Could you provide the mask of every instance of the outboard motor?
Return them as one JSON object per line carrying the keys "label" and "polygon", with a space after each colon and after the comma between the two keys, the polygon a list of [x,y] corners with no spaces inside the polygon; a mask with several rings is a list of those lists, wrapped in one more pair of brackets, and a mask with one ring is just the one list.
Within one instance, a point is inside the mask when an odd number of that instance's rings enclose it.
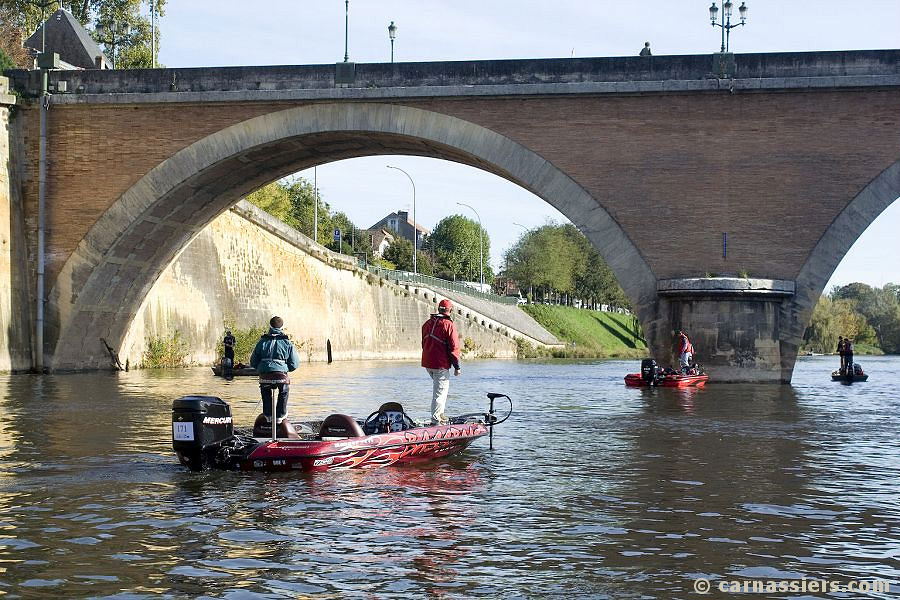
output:
{"label": "outboard motor", "polygon": [[643,381],[650,385],[655,385],[660,372],[659,364],[652,358],[647,358],[642,360],[641,367],[641,376]]}
{"label": "outboard motor", "polygon": [[197,471],[209,466],[215,453],[223,443],[233,438],[233,425],[230,406],[218,397],[202,396],[184,396],[173,401],[172,416],[173,447],[181,463],[193,470]]}

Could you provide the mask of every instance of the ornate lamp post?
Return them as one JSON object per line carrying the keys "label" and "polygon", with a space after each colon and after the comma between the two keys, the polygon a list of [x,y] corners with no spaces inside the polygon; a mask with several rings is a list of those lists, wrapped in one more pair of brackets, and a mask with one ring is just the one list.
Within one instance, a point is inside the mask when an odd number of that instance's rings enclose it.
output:
{"label": "ornate lamp post", "polygon": [[[123,23],[112,20],[105,24],[101,24],[97,29],[97,37],[100,42],[111,47],[112,51],[112,65],[113,69],[117,68],[117,64],[116,47],[129,32],[130,28],[128,23]],[[109,34],[109,37],[104,37]]]}
{"label": "ornate lamp post", "polygon": [[345,0],[345,49],[344,62],[348,62],[349,58],[348,49],[348,33],[349,11],[349,0]]}
{"label": "ornate lamp post", "polygon": [[730,20],[733,8],[733,4],[731,0],[724,0],[722,7],[722,17],[720,22],[717,22],[719,9],[714,0],[709,9],[709,13],[712,26],[722,28],[722,35],[721,52],[725,53],[729,51],[729,44],[730,30],[736,27],[745,25],[747,17],[748,9],[744,1],[738,9],[740,16],[740,23],[731,24]]}
{"label": "ornate lamp post", "polygon": [[394,61],[394,43],[398,27],[391,21],[388,27],[388,32],[391,45],[391,63],[395,62]]}
{"label": "ornate lamp post", "polygon": [[471,206],[465,203],[457,202],[458,205],[464,206],[472,210],[477,215],[479,226],[479,239],[480,261],[480,280],[481,288],[478,290],[484,294],[483,285],[484,287],[483,259],[483,228],[481,223],[480,216],[476,210]]}
{"label": "ornate lamp post", "polygon": [[416,217],[416,194],[414,181],[406,171],[398,167],[388,165],[387,168],[398,170],[406,175],[412,185],[413,197],[413,217],[414,241],[413,264],[414,274],[417,274],[417,262],[418,240],[418,231]]}

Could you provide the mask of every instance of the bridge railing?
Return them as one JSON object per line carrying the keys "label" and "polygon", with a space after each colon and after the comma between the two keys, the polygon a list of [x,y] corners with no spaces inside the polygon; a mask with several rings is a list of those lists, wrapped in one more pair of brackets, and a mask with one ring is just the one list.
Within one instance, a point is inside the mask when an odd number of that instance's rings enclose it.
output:
{"label": "bridge railing", "polygon": [[405,283],[415,283],[426,287],[443,289],[502,304],[517,304],[517,298],[482,292],[459,282],[450,281],[431,276],[396,270],[387,269],[368,264],[361,263],[360,267],[372,273],[387,279]]}

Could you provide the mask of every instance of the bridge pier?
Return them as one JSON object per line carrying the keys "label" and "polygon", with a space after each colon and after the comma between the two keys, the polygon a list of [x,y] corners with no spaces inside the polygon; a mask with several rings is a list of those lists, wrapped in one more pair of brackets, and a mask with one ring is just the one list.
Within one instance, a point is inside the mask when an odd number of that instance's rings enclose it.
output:
{"label": "bridge pier", "polygon": [[31,284],[29,280],[25,234],[25,222],[17,155],[21,150],[19,143],[21,133],[12,114],[17,102],[17,97],[9,92],[8,78],[0,76],[0,372],[29,370],[32,366],[31,331],[31,308],[34,304]]}
{"label": "bridge pier", "polygon": [[695,359],[711,375],[711,381],[728,382],[789,383],[797,353],[799,341],[782,339],[792,328],[786,326],[793,313],[794,281],[733,278],[662,279],[657,286],[657,301],[650,311],[647,338],[652,355],[663,364],[678,365],[677,333],[680,328],[688,334],[695,348]]}

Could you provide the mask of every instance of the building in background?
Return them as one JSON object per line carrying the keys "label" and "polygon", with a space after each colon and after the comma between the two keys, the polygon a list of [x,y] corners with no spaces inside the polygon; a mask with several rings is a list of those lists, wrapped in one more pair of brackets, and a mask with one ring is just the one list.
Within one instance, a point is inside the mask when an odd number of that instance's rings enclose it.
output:
{"label": "building in background", "polygon": [[414,243],[416,248],[421,249],[421,244],[423,237],[429,234],[429,230],[418,224],[412,222],[407,211],[397,211],[388,215],[368,228],[370,232],[376,230],[384,228],[401,237],[405,238]]}
{"label": "building in background", "polygon": [[367,230],[371,251],[374,256],[382,257],[384,251],[388,248],[395,238],[391,231],[381,226],[380,228]]}
{"label": "building in background", "polygon": [[[36,56],[44,52],[58,53],[60,61],[60,69],[108,69],[113,68],[110,61],[90,35],[72,14],[65,10],[59,9],[24,42],[24,46]],[[42,46],[46,40],[46,49]],[[46,37],[43,36],[46,28]]]}

